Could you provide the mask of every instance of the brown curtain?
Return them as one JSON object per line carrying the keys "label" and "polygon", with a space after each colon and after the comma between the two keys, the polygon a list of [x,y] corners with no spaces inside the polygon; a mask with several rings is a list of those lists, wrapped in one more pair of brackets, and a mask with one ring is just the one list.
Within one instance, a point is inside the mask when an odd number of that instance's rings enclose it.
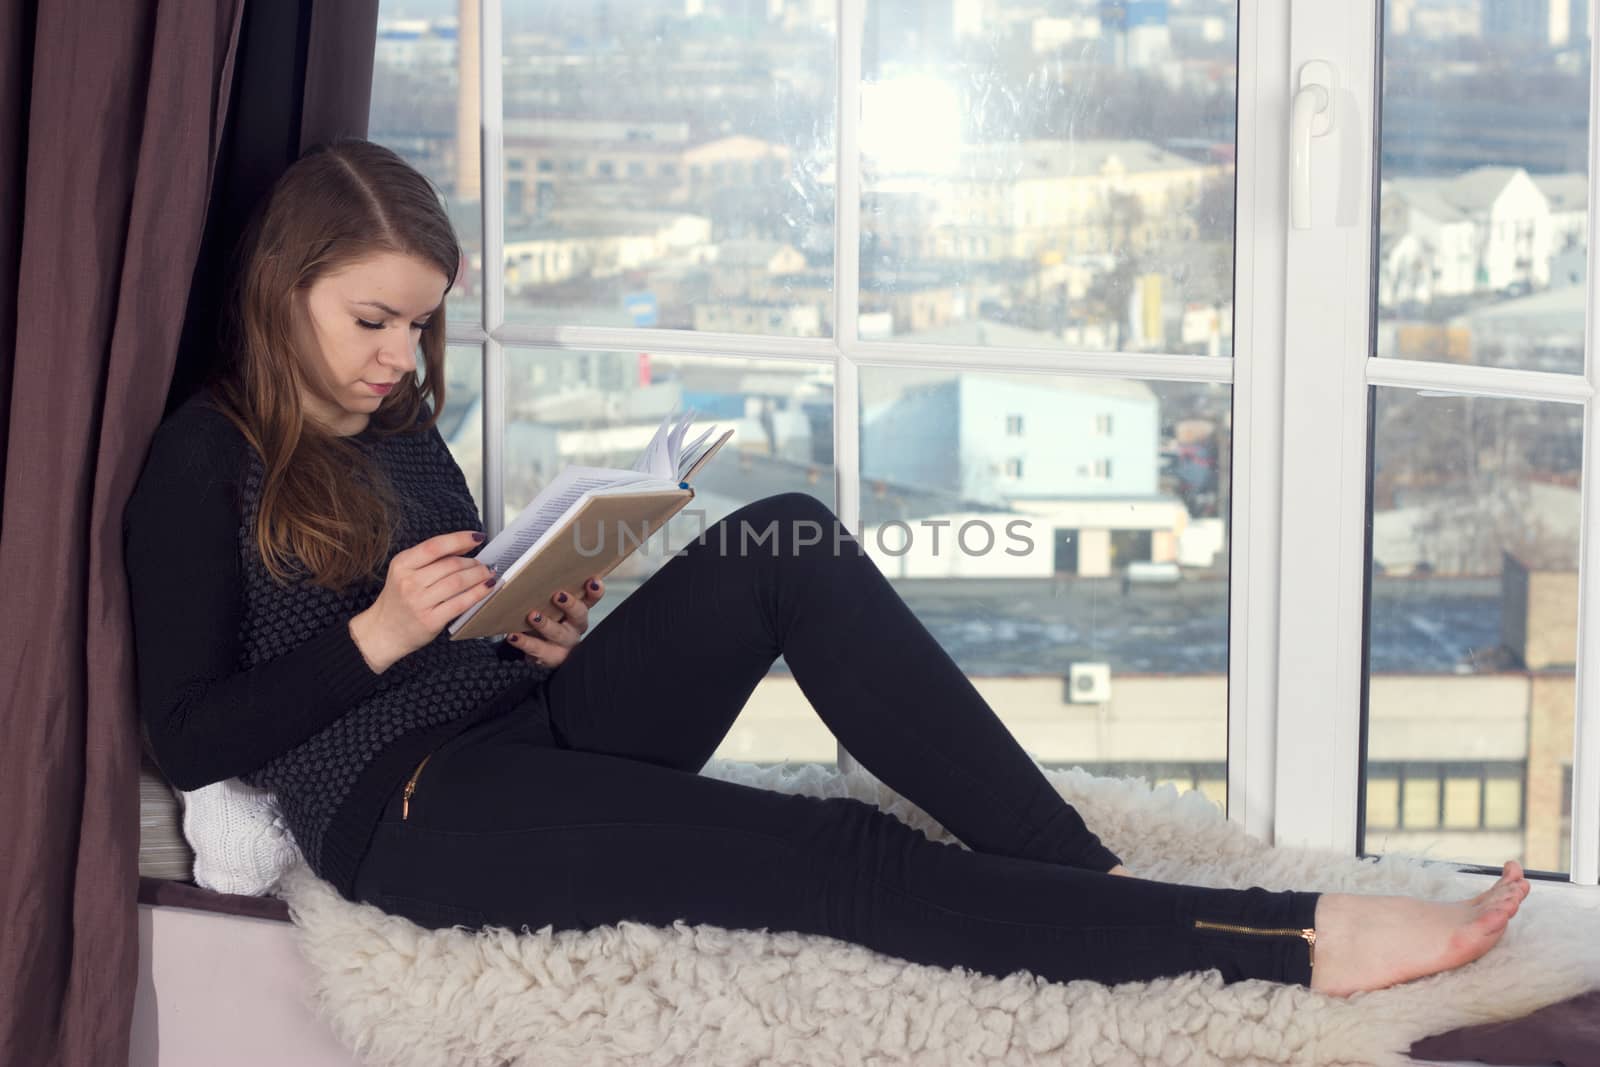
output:
{"label": "brown curtain", "polygon": [[[125,1064],[137,972],[138,725],[120,519],[155,428],[169,405],[181,336],[190,333],[200,362],[217,357],[190,299],[231,246],[230,225],[306,144],[337,133],[365,133],[377,0],[177,0],[0,0],[0,604],[0,1065]],[[295,56],[286,100],[261,89],[251,111],[237,75],[247,16],[286,12],[293,16]],[[288,122],[293,131],[277,149],[260,153],[258,115]],[[276,67],[258,58],[253,64],[261,86]],[[219,201],[241,210],[218,214]]]}
{"label": "brown curtain", "polygon": [[370,105],[378,0],[275,0],[247,5],[237,47],[232,95],[204,234],[166,409],[173,410],[215,371],[219,362],[218,323],[227,268],[249,215],[282,171],[312,144],[339,136],[365,136]]}

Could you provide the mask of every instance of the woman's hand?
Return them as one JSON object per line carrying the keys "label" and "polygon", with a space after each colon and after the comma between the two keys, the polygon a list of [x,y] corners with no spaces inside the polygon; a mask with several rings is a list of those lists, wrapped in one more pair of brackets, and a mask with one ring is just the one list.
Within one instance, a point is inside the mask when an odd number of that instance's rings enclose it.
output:
{"label": "woman's hand", "polygon": [[373,671],[380,674],[408,654],[430,643],[452,619],[490,594],[494,572],[474,558],[462,554],[481,545],[484,535],[470,529],[435,536],[394,554],[388,565],[385,582],[373,605],[349,619],[350,636]]}
{"label": "woman's hand", "polygon": [[603,582],[598,578],[591,578],[580,593],[559,591],[551,596],[552,612],[534,610],[526,618],[532,629],[508,636],[508,641],[539,665],[554,668],[560,666],[588,629],[588,609],[604,595]]}

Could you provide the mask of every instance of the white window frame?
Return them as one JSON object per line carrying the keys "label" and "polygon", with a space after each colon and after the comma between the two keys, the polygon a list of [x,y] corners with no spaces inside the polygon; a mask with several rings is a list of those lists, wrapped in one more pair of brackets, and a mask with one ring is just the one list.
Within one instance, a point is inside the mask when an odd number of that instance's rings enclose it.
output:
{"label": "white window frame", "polygon": [[[929,345],[859,338],[860,94],[865,0],[837,0],[836,222],[832,338],[793,338],[662,329],[527,325],[506,321],[504,304],[502,32],[499,0],[482,0],[478,28],[483,242],[480,323],[450,323],[448,343],[481,347],[484,503],[490,535],[503,524],[506,349],[643,351],[826,363],[834,367],[836,512],[850,530],[860,533],[859,373],[862,367],[929,367],[1229,384],[1233,401],[1228,680],[1228,817],[1259,838],[1354,851],[1355,834],[1362,595],[1366,381],[1586,403],[1597,391],[1593,332],[1586,378],[1561,377],[1366,358],[1367,227],[1372,206],[1368,189],[1352,226],[1291,233],[1287,225],[1288,110],[1291,61],[1314,53],[1367,76],[1342,78],[1358,111],[1370,117],[1375,3],[1239,0],[1233,358]],[[1580,724],[1573,819],[1574,879],[1594,885],[1600,836],[1600,683],[1600,626],[1588,624],[1600,598],[1600,566],[1590,565],[1591,539],[1585,536],[1580,641]],[[1600,460],[1588,410],[1584,491],[1585,529],[1600,525],[1600,496],[1590,491],[1589,474]],[[1329,431],[1339,448],[1318,444],[1310,426]],[[1591,280],[1597,227],[1590,211]],[[841,744],[839,767],[854,764]],[[1342,54],[1330,57],[1329,32]]]}

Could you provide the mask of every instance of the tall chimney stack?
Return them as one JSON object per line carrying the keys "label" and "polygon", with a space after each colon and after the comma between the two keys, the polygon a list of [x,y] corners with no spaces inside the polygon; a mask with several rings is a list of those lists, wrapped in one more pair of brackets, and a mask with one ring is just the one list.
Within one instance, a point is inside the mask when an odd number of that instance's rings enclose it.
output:
{"label": "tall chimney stack", "polygon": [[457,202],[476,201],[480,198],[480,69],[480,37],[479,22],[480,0],[459,0],[458,31],[458,86],[456,140],[456,183],[454,198]]}

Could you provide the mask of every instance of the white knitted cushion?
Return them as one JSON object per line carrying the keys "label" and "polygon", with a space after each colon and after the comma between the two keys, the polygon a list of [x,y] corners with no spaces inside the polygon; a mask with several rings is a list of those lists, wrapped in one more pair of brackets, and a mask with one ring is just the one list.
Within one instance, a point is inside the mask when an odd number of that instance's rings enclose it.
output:
{"label": "white knitted cushion", "polygon": [[245,895],[265,895],[277,884],[282,874],[301,858],[281,816],[273,792],[230,778],[190,791],[177,791],[183,806],[182,830],[195,854],[193,878],[199,886],[218,892]]}

